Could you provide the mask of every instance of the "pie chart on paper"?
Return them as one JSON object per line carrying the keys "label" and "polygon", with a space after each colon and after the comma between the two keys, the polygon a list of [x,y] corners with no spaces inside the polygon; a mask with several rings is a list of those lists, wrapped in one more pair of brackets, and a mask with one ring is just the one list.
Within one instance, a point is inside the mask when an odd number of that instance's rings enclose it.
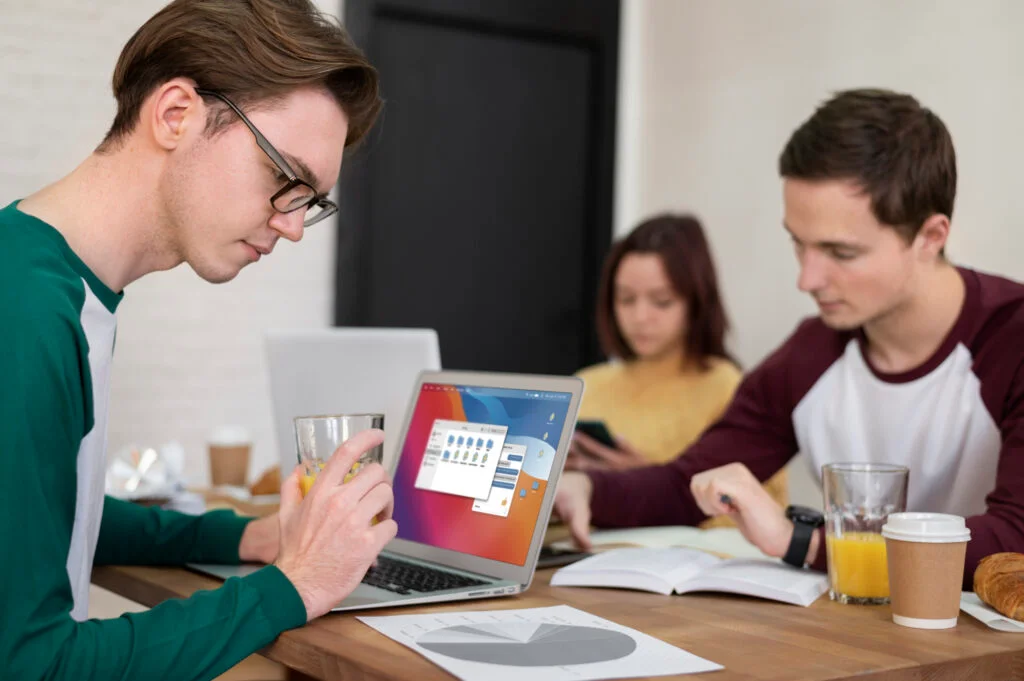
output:
{"label": "pie chart on paper", "polygon": [[616,631],[594,627],[528,622],[498,622],[463,625],[439,629],[423,634],[416,643],[427,650],[460,660],[521,667],[559,666],[605,662],[626,657],[636,650],[637,643],[632,637]]}

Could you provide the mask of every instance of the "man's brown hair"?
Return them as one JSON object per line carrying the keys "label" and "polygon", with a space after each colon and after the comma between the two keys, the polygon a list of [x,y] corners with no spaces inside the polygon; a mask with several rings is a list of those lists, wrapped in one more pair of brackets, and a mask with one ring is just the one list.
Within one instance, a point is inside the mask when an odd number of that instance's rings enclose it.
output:
{"label": "man's brown hair", "polygon": [[[244,110],[263,105],[270,105],[299,87],[322,87],[334,97],[348,118],[347,147],[356,143],[370,130],[381,108],[377,73],[341,26],[323,14],[308,0],[174,0],[140,27],[123,48],[111,80],[118,107],[116,117],[99,150],[104,151],[119,143],[137,124],[143,102],[158,86],[178,76],[193,79],[198,87],[223,94]],[[222,105],[211,113],[206,132],[211,135],[237,119]]]}
{"label": "man's brown hair", "polygon": [[806,180],[852,180],[871,198],[871,209],[879,222],[893,227],[910,244],[926,219],[937,213],[952,218],[957,180],[955,152],[950,134],[938,116],[923,106],[912,96],[881,89],[857,89],[840,92],[820,106],[791,136],[779,158],[779,172],[782,177]]}

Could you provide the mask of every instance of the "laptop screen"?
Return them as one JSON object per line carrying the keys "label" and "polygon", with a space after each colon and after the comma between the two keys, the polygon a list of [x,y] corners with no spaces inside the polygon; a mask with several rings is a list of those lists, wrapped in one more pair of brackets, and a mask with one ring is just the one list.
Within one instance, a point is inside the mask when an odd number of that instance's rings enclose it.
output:
{"label": "laptop screen", "polygon": [[399,538],[517,565],[525,564],[570,402],[571,393],[424,383],[418,396],[394,478],[395,510]]}

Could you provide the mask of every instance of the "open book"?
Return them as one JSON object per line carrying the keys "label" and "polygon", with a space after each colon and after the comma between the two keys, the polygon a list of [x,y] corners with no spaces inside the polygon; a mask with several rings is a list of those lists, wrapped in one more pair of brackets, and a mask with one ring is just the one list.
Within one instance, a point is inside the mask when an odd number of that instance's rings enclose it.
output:
{"label": "open book", "polygon": [[682,548],[623,548],[603,552],[558,570],[551,578],[551,586],[580,586],[630,588],[664,594],[709,591],[728,592],[770,599],[801,606],[808,606],[829,589],[825,574],[792,567],[783,563],[764,559],[722,559],[698,550]]}

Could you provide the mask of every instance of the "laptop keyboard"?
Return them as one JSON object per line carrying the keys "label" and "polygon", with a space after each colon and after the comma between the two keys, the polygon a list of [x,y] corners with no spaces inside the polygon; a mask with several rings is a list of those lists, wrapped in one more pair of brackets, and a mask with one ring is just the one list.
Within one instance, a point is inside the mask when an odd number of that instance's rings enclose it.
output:
{"label": "laptop keyboard", "polygon": [[404,595],[415,593],[426,593],[464,587],[483,585],[489,583],[484,581],[381,556],[377,560],[377,566],[371,567],[362,580],[362,583]]}

